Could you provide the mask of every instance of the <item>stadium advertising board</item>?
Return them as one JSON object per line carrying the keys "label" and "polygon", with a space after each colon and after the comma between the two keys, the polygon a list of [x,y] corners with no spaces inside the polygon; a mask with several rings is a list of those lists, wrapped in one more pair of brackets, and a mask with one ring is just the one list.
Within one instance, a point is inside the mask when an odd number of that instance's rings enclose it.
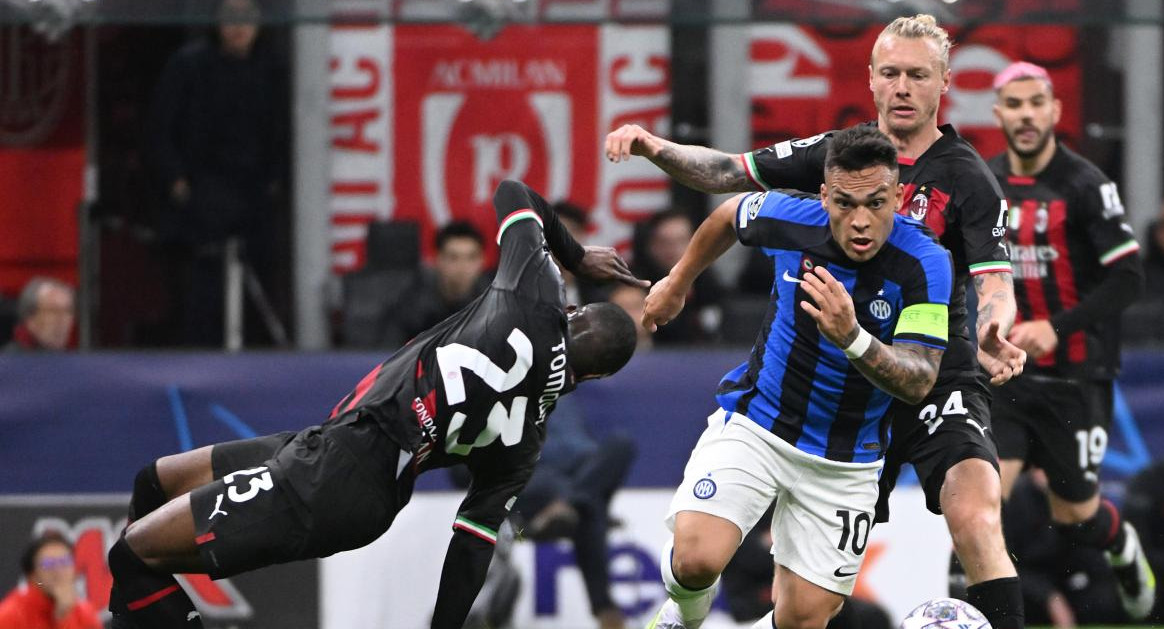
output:
{"label": "stadium advertising board", "polygon": [[[128,495],[76,495],[0,496],[0,531],[4,532],[4,543],[0,545],[0,592],[9,592],[20,580],[19,559],[25,542],[47,531],[59,532],[74,545],[79,594],[101,611],[103,620],[109,620],[107,608],[112,580],[105,556],[124,528]],[[204,575],[180,575],[179,581],[202,613],[206,629],[274,629],[317,626],[319,611],[318,563],[313,561],[277,566],[232,578],[215,581]]]}

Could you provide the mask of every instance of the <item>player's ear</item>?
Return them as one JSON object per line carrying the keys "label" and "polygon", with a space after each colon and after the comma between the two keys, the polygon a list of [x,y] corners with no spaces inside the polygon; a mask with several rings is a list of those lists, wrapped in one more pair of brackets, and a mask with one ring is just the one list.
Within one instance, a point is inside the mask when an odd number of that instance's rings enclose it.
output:
{"label": "player's ear", "polygon": [[1052,102],[1053,118],[1053,126],[1057,126],[1060,121],[1062,110],[1062,104],[1059,99],[1055,98]]}
{"label": "player's ear", "polygon": [[894,213],[900,212],[904,198],[904,184],[898,182],[895,193],[895,204]]}

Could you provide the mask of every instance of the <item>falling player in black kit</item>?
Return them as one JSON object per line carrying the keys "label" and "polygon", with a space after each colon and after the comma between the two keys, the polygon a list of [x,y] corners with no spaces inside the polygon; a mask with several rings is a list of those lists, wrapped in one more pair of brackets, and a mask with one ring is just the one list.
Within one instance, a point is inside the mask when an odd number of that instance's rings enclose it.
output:
{"label": "falling player in black kit", "polygon": [[[995,629],[1020,629],[1024,626],[1021,590],[1013,563],[1007,553],[1001,527],[1001,494],[996,447],[990,435],[989,389],[978,365],[985,368],[992,384],[1001,384],[1022,371],[1026,353],[1006,340],[1015,312],[1010,263],[1003,245],[1007,207],[1000,188],[977,152],[949,125],[937,126],[937,113],[941,96],[950,86],[949,36],[929,14],[895,19],[879,34],[870,56],[870,88],[878,114],[876,126],[894,142],[899,152],[900,178],[906,189],[902,211],[927,224],[953,256],[956,278],[949,319],[949,342],[935,387],[921,405],[893,404],[893,438],[886,457],[876,521],[888,519],[888,496],[904,463],[912,463],[923,486],[929,511],[944,514],[956,551],[966,567],[970,602],[982,611]],[[679,145],[655,136],[636,125],[626,125],[606,136],[605,153],[613,162],[641,154],[683,184],[709,192],[739,192],[757,189],[792,188],[815,194],[822,182],[824,161],[833,132],[786,142],[742,155],[732,155],[704,147]],[[964,286],[969,275],[978,294],[977,359],[966,328]]]}
{"label": "falling player in black kit", "polygon": [[1027,351],[1029,362],[1024,373],[998,389],[992,407],[1000,456],[1003,497],[1007,497],[1026,462],[1046,471],[1053,526],[1073,543],[1103,550],[1116,573],[1122,602],[1132,620],[1143,620],[1154,606],[1155,580],[1135,531],[1111,502],[1099,496],[1098,471],[1105,453],[1113,411],[1113,381],[1119,370],[1119,315],[1142,292],[1143,272],[1133,231],[1125,222],[1125,213],[1116,186],[1096,166],[1058,142],[1053,133],[1062,109],[1045,68],[1019,61],[1000,72],[993,83],[998,97],[993,109],[1009,148],[988,162],[1011,202],[1008,236],[1019,313],[1009,339]]}
{"label": "falling player in black kit", "polygon": [[202,627],[196,611],[171,574],[204,572],[217,579],[276,563],[320,557],[366,545],[382,535],[409,500],[416,475],[432,469],[465,462],[472,474],[472,483],[456,517],[442,573],[432,628],[460,629],[485,578],[500,525],[532,473],[546,435],[545,420],[559,398],[580,381],[612,375],[630,359],[637,339],[633,322],[620,308],[608,303],[566,308],[561,277],[550,252],[570,271],[593,280],[617,280],[641,286],[612,248],[581,246],[571,238],[543,198],[523,184],[505,180],[493,196],[499,222],[500,261],[495,280],[483,295],[449,318],[420,335],[362,379],[322,424],[302,431],[220,444],[160,459],[138,473],[131,502],[129,527],[108,555],[114,583],[110,604],[115,628]]}

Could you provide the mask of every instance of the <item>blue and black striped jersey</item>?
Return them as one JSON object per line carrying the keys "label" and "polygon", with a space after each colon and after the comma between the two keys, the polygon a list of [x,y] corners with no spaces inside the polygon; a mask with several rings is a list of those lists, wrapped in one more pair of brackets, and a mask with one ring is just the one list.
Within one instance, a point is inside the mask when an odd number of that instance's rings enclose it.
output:
{"label": "blue and black striped jersey", "polygon": [[858,372],[842,351],[819,333],[815,321],[797,304],[810,299],[800,286],[803,273],[823,264],[852,296],[859,325],[885,343],[918,343],[945,349],[948,338],[947,317],[954,282],[951,256],[922,222],[897,214],[889,238],[875,257],[863,263],[851,261],[831,236],[827,213],[818,198],[803,198],[772,191],[744,196],[737,207],[735,226],[740,243],[762,248],[776,266],[768,310],[749,360],[726,374],[720,383],[716,399],[724,410],[746,416],[804,452],[837,461],[868,462],[881,458],[889,445],[889,423],[885,415],[892,399]]}

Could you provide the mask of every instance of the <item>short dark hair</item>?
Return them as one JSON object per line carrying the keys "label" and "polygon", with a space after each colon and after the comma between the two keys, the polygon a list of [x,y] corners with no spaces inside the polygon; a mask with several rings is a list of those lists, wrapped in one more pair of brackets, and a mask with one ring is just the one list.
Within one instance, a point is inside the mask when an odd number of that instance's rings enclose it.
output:
{"label": "short dark hair", "polygon": [[473,224],[466,221],[453,221],[444,225],[437,233],[435,239],[436,249],[440,251],[446,242],[454,238],[469,238],[475,241],[479,246],[484,247],[485,241],[481,233]]}
{"label": "short dark hair", "polygon": [[[576,318],[571,327],[570,365],[578,377],[613,374],[622,368],[632,357],[637,343],[637,332],[633,321],[621,307],[609,302],[597,302],[586,305],[577,316],[585,320],[582,324]],[[584,333],[575,336],[574,331],[583,326]]]}
{"label": "short dark hair", "polygon": [[885,166],[894,172],[898,172],[897,150],[890,140],[873,125],[861,124],[843,130],[833,135],[829,145],[825,161],[825,172],[835,169],[846,172],[854,172],[877,166]]}
{"label": "short dark hair", "polygon": [[37,554],[46,546],[54,543],[64,545],[69,551],[71,555],[73,551],[73,546],[63,534],[54,530],[44,531],[39,537],[32,540],[22,553],[20,559],[20,565],[22,572],[25,576],[31,575],[34,571],[36,567],[35,563]]}

